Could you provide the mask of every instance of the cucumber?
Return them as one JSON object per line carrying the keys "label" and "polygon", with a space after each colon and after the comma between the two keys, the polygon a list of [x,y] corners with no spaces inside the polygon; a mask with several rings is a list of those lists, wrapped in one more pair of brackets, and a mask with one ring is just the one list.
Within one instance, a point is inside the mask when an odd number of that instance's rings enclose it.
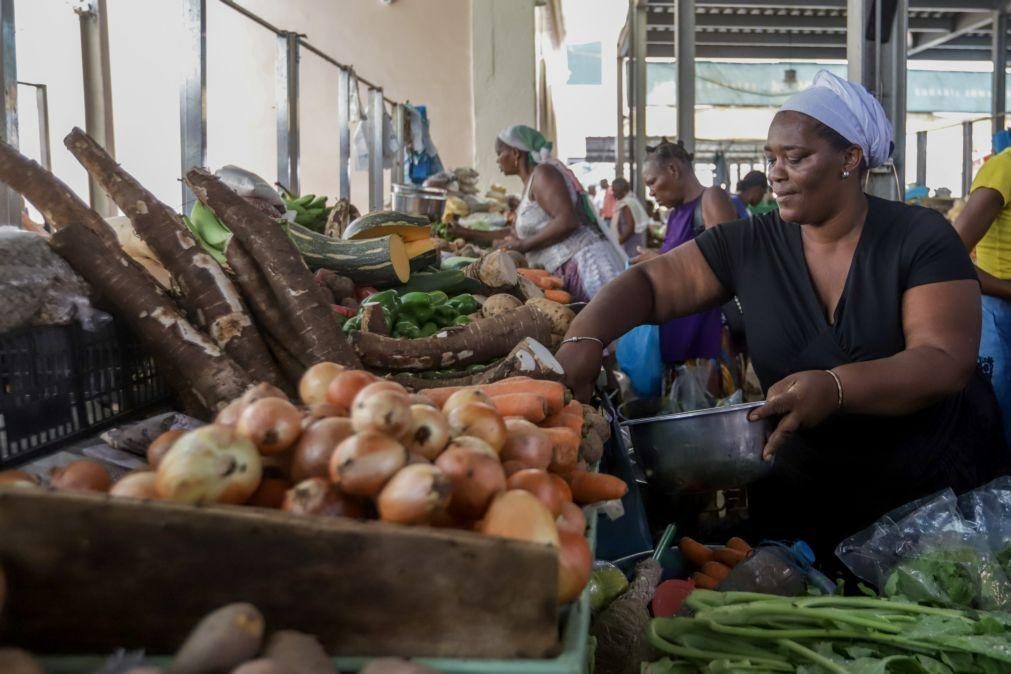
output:
{"label": "cucumber", "polygon": [[455,294],[450,291],[468,279],[461,270],[443,270],[435,272],[420,272],[412,274],[409,281],[397,288],[398,293],[403,294],[411,292],[426,292],[442,291],[448,295]]}

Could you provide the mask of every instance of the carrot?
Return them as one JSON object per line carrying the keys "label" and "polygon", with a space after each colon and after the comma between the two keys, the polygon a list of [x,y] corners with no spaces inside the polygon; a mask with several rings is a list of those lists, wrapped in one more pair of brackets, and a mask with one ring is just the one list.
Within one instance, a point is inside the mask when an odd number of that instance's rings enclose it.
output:
{"label": "carrot", "polygon": [[701,572],[721,582],[727,578],[730,574],[731,568],[716,561],[705,562],[701,569]]}
{"label": "carrot", "polygon": [[426,389],[421,392],[441,408],[451,395],[466,388],[479,389],[487,395],[493,397],[500,395],[516,393],[542,397],[547,401],[549,414],[555,414],[561,411],[565,406],[567,393],[564,385],[559,382],[532,379],[528,377],[513,377],[485,385],[462,387],[446,387]]}
{"label": "carrot", "polygon": [[584,417],[581,405],[573,399],[561,412],[551,415],[543,421],[542,426],[548,428],[569,428],[582,437],[583,433]]}
{"label": "carrot", "polygon": [[577,462],[579,454],[579,446],[581,442],[581,437],[569,428],[541,428],[552,444],[553,450],[552,464],[548,469],[554,471],[558,467],[563,467],[573,465]]}
{"label": "carrot", "polygon": [[561,304],[569,304],[573,302],[572,295],[567,291],[559,289],[545,289],[543,294],[545,298],[554,302]]}
{"label": "carrot", "polygon": [[721,548],[714,551],[713,556],[713,560],[729,567],[734,568],[746,558],[747,554],[743,552],[729,548]]}
{"label": "carrot", "polygon": [[521,275],[531,280],[535,278],[550,276],[550,272],[546,270],[542,269],[517,268],[517,272]]}
{"label": "carrot", "polygon": [[713,559],[713,550],[689,537],[683,537],[679,543],[679,550],[686,561],[696,568],[700,568],[706,563]]}
{"label": "carrot", "polygon": [[504,417],[520,417],[536,424],[545,420],[548,408],[547,401],[542,397],[519,393],[510,393],[490,397],[492,402],[500,415]]}
{"label": "carrot", "polygon": [[559,493],[562,497],[563,501],[572,502],[572,492],[568,482],[561,477],[553,473],[549,473],[549,476],[554,484]]}
{"label": "carrot", "polygon": [[622,498],[627,492],[628,488],[626,483],[618,477],[601,473],[575,472],[570,483],[574,501],[580,504],[586,504]]}
{"label": "carrot", "polygon": [[529,279],[530,281],[543,290],[562,290],[564,287],[564,282],[559,278],[552,276],[542,276]]}
{"label": "carrot", "polygon": [[691,575],[691,578],[697,588],[712,590],[716,590],[719,583],[717,580],[701,572],[696,572]]}
{"label": "carrot", "polygon": [[752,548],[744,539],[737,537],[732,537],[727,543],[728,548],[742,552],[746,554],[752,552]]}

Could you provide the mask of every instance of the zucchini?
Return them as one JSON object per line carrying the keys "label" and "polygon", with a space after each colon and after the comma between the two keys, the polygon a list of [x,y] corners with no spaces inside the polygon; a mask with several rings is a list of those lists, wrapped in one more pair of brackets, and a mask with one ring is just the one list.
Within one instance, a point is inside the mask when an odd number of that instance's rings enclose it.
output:
{"label": "zucchini", "polygon": [[440,252],[437,249],[433,248],[418,255],[410,257],[410,268],[412,273],[420,272],[433,267],[437,270],[440,266],[441,258]]}
{"label": "zucchini", "polygon": [[433,272],[421,272],[412,274],[409,281],[397,289],[398,293],[403,294],[416,291],[425,292],[441,291],[449,295],[453,289],[467,281],[466,277],[461,270],[444,270]]}
{"label": "zucchini", "polygon": [[358,286],[389,286],[406,282],[410,277],[411,264],[401,237],[391,235],[352,241],[335,239],[312,231],[298,224],[290,223],[288,227],[288,235],[311,270],[329,269],[349,278]]}

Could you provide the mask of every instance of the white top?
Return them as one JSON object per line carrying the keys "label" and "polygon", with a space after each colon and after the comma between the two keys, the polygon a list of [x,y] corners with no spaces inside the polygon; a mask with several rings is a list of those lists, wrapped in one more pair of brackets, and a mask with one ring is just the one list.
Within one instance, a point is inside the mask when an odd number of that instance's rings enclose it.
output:
{"label": "white top", "polygon": [[617,234],[618,215],[622,208],[626,207],[630,210],[634,224],[634,232],[638,234],[646,231],[651,220],[644,207],[633,192],[629,192],[626,196],[616,202],[614,211],[615,216],[612,220],[612,226]]}
{"label": "white top", "polygon": [[[585,227],[581,225],[565,239],[541,249],[528,251],[525,255],[530,264],[542,266],[549,272],[553,272],[573,257],[579,250],[595,243],[598,239]],[[525,188],[516,213],[516,234],[521,239],[526,239],[541,231],[553,218],[535,201],[529,197],[531,179]]]}

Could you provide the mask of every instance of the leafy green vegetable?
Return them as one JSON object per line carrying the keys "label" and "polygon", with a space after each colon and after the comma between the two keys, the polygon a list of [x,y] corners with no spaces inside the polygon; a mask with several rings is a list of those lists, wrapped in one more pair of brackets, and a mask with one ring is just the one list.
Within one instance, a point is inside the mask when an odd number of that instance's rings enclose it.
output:
{"label": "leafy green vegetable", "polygon": [[1005,577],[1002,571],[991,557],[971,547],[934,548],[901,563],[891,573],[882,589],[885,596],[906,599],[914,602],[946,607],[992,609],[1004,606],[1007,598],[1002,596]]}

